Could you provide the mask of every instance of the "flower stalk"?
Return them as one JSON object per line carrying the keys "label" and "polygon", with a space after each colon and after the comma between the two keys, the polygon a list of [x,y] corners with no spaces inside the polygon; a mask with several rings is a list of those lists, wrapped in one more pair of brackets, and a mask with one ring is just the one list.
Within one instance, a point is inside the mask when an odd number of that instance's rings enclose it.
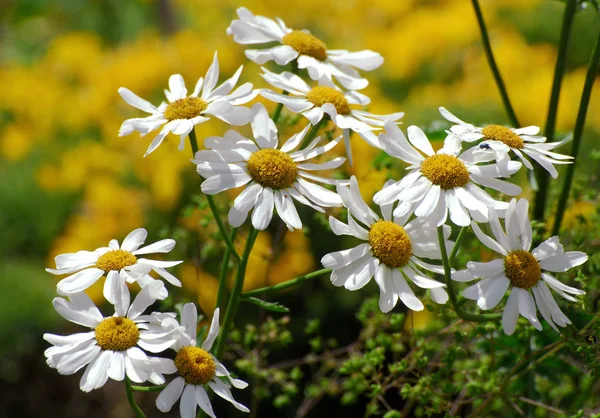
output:
{"label": "flower stalk", "polygon": [[[549,143],[554,141],[556,125],[556,120],[562,80],[565,72],[568,45],[572,26],[575,15],[577,0],[567,0],[564,13],[557,58],[555,68],[547,119],[544,133]],[[538,189],[535,196],[534,211],[534,219],[540,220],[544,219],[544,214],[546,205],[549,179],[548,172],[536,166]]]}
{"label": "flower stalk", "polygon": [[291,280],[272,286],[265,287],[246,292],[241,295],[244,297],[252,297],[265,294],[287,289],[298,285],[314,278],[320,277],[320,276],[331,273],[332,269],[321,269],[302,276],[297,277]]}
{"label": "flower stalk", "polygon": [[569,197],[574,175],[585,123],[589,103],[600,60],[600,32],[595,43],[591,58],[590,59],[587,71],[575,126],[573,134],[573,140],[571,152],[571,156],[574,157],[574,161],[567,168],[558,204],[552,232],[552,235],[557,235],[560,230],[562,221]]}
{"label": "flower stalk", "polygon": [[130,380],[126,375],[124,379],[126,391],[128,401],[131,408],[135,414],[137,418],[145,418],[145,414],[143,412],[137,404],[135,400],[133,392],[134,390]]}

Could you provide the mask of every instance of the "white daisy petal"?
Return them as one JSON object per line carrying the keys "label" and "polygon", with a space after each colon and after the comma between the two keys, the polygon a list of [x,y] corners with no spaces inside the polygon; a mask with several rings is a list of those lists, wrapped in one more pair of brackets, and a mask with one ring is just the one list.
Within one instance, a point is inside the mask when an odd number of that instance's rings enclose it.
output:
{"label": "white daisy petal", "polygon": [[185,381],[182,377],[178,376],[165,387],[160,393],[156,400],[156,406],[158,410],[164,413],[169,412],[172,408],[175,403],[181,396],[185,385]]}

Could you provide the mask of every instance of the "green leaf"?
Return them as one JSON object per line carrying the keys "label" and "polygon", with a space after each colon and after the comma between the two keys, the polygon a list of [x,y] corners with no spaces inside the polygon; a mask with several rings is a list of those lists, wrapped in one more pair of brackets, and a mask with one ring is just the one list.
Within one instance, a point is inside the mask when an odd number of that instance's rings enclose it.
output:
{"label": "green leaf", "polygon": [[276,302],[269,302],[259,299],[255,297],[246,297],[242,300],[252,303],[261,307],[267,310],[277,312],[289,312],[288,308]]}

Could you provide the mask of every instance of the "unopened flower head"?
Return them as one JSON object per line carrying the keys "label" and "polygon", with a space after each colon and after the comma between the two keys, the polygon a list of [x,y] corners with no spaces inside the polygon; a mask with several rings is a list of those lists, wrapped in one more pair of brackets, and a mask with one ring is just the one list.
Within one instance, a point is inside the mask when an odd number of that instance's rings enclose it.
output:
{"label": "unopened flower head", "polygon": [[253,87],[251,83],[246,83],[232,91],[239,79],[243,66],[240,66],[234,75],[217,87],[219,76],[219,64],[216,51],[214,59],[204,78],[199,79],[191,95],[189,95],[182,76],[178,74],[172,75],[169,79],[169,90],[164,90],[168,103],[162,103],[157,107],[122,86],[119,90],[119,94],[128,104],[150,114],[148,117],[128,119],[124,121],[119,131],[119,136],[125,136],[137,130],[143,136],[162,127],[159,133],[154,139],[147,150],[145,156],[155,150],[169,133],[180,135],[180,141],[179,150],[183,149],[187,135],[191,132],[194,126],[207,121],[213,116],[235,126],[245,125],[249,122],[251,114],[250,109],[241,105],[251,101],[258,93]]}
{"label": "unopened flower head", "polygon": [[343,130],[346,148],[350,163],[352,163],[352,156],[350,142],[350,131],[355,132],[372,146],[381,148],[377,135],[373,132],[382,129],[386,121],[397,123],[404,116],[403,112],[384,115],[377,115],[354,108],[370,104],[370,99],[365,95],[356,91],[349,91],[343,92],[329,80],[321,79],[320,84],[312,87],[298,76],[289,72],[277,74],[263,68],[263,77],[268,83],[277,88],[288,92],[288,95],[280,94],[270,90],[262,90],[261,95],[268,99],[282,104],[290,111],[303,114],[314,126],[325,117],[329,117],[337,127]]}
{"label": "unopened flower head", "polygon": [[472,222],[472,227],[478,239],[486,246],[503,257],[489,262],[467,262],[467,269],[454,273],[451,279],[461,282],[471,281],[478,278],[482,280],[464,290],[463,296],[468,299],[476,300],[479,307],[484,310],[493,309],[504,298],[506,291],[510,288],[510,294],[503,312],[502,323],[505,333],[510,335],[514,332],[519,314],[523,316],[538,330],[543,330],[536,313],[538,309],[548,324],[558,332],[557,326],[564,327],[571,322],[561,310],[552,295],[550,288],[569,301],[577,301],[572,295],[584,295],[584,291],[565,285],[549,273],[565,272],[571,268],[582,264],[589,258],[585,253],[578,251],[565,252],[557,236],[550,238],[531,251],[532,239],[532,229],[528,216],[528,201],[524,199],[512,199],[506,213],[504,231],[494,210],[490,211],[490,224],[494,238],[484,234],[476,223]]}
{"label": "unopened flower head", "polygon": [[341,181],[314,175],[310,171],[334,169],[342,165],[346,158],[338,157],[324,163],[311,163],[307,161],[329,151],[339,143],[341,137],[321,146],[317,146],[322,138],[316,137],[304,149],[298,149],[307,134],[310,125],[298,133],[292,136],[280,147],[276,127],[262,104],[257,104],[252,107],[253,113],[252,128],[254,139],[248,139],[233,131],[228,131],[224,137],[210,137],[205,140],[206,150],[199,151],[193,161],[197,166],[198,173],[207,179],[202,183],[202,191],[210,195],[242,186],[248,185],[236,198],[228,216],[230,224],[235,227],[241,226],[253,208],[252,223],[255,228],[261,230],[266,229],[272,218],[274,208],[290,230],[302,228],[302,223],[295,207],[294,200],[311,207],[317,211],[324,212],[323,207],[341,206],[341,199],[337,194],[316,183],[335,185]]}
{"label": "unopened flower head", "polygon": [[[47,268],[46,271],[56,275],[69,275],[58,282],[57,289],[58,295],[65,295],[81,292],[87,289],[102,277],[107,276],[104,285],[104,296],[109,302],[114,304],[122,282],[132,283],[136,282],[142,287],[156,281],[148,273],[154,271],[172,285],[181,287],[181,282],[165,269],[179,264],[183,261],[166,261],[150,260],[139,256],[154,253],[168,253],[175,247],[175,241],[171,239],[164,239],[141,248],[147,236],[147,230],[140,228],[129,233],[121,245],[114,239],[110,241],[108,247],[99,248],[94,251],[79,251],[75,253],[62,254],[55,257],[56,269]],[[168,293],[163,283],[159,281],[161,288],[159,299],[164,299]]]}
{"label": "unopened flower head", "polygon": [[[198,321],[198,314],[194,304],[190,303],[183,306],[181,316],[181,323],[184,329],[181,337],[172,347],[177,353],[174,360],[169,360],[177,372],[177,377],[169,383],[156,399],[156,406],[162,412],[169,412],[175,403],[180,400],[181,417],[195,417],[198,405],[210,418],[216,418],[206,389],[210,388],[220,397],[228,401],[237,409],[243,412],[249,412],[249,409],[235,400],[230,390],[229,385],[242,390],[248,386],[246,382],[233,378],[226,368],[210,351],[219,333],[219,308],[215,310],[210,327],[205,340],[200,347],[196,347],[196,329]],[[173,326],[173,321],[169,319],[169,328]],[[228,381],[227,385],[223,380]]]}
{"label": "unopened flower head", "polygon": [[[419,311],[424,309],[422,302],[418,299],[405,279],[407,278],[420,288],[429,289],[432,300],[437,303],[445,303],[448,299],[444,284],[426,276],[422,270],[443,274],[443,267],[425,262],[420,258],[441,259],[436,228],[421,218],[407,223],[408,216],[399,217],[392,214],[394,204],[390,203],[380,206],[382,219],[362,199],[356,179],[353,175],[349,186],[338,186],[338,191],[348,212],[348,224],[344,223],[333,217],[329,218],[331,229],[337,235],[349,235],[366,242],[350,249],[330,253],[324,256],[321,261],[324,267],[332,269],[331,282],[336,286],[342,286],[351,291],[361,289],[374,277],[380,291],[379,306],[382,312],[390,312],[400,299],[411,310]],[[444,231],[446,250],[451,251],[453,243],[447,240],[450,234],[450,227],[444,226]]]}
{"label": "unopened flower head", "polygon": [[475,154],[478,159],[494,159],[499,162],[505,162],[510,159],[509,152],[513,152],[530,171],[534,169],[526,155],[533,159],[549,172],[553,178],[558,178],[558,173],[553,164],[570,164],[573,157],[550,151],[564,144],[564,142],[546,143],[546,138],[542,136],[537,136],[540,130],[538,126],[531,126],[515,129],[496,124],[478,127],[461,120],[444,108],[440,107],[440,112],[445,119],[456,124],[449,130],[463,141],[470,142],[481,140],[479,144],[471,148],[468,152]]}
{"label": "unopened flower head", "polygon": [[511,196],[521,193],[521,187],[499,179],[515,173],[521,168],[521,163],[514,161],[483,165],[469,152],[461,153],[460,142],[453,136],[448,136],[442,149],[435,152],[423,131],[415,126],[408,127],[408,140],[395,124],[386,122],[386,133],[380,134],[380,143],[387,153],[410,164],[409,173],[400,180],[386,187],[374,196],[374,202],[380,205],[389,204],[399,199],[400,203],[394,211],[394,215],[402,217],[412,214],[429,219],[433,224],[439,226],[445,223],[449,212],[450,218],[457,226],[468,226],[472,219],[481,222],[488,222],[488,208],[494,208],[503,213],[509,204],[495,199],[478,186],[486,186]]}
{"label": "unopened flower head", "polygon": [[64,318],[74,323],[90,328],[92,331],[65,336],[44,333],[44,339],[54,345],[45,351],[48,366],[58,369],[59,374],[72,375],[84,367],[87,367],[80,381],[80,390],[87,392],[102,387],[109,378],[119,381],[123,380],[125,376],[137,383],[149,381],[155,384],[165,383],[161,373],[175,373],[174,369],[167,359],[148,356],[142,349],[152,353],[160,353],[175,343],[170,331],[157,331],[148,329],[148,318],[142,313],[156,301],[160,294],[161,287],[159,282],[152,283],[143,288],[131,305],[129,291],[123,281],[119,286],[114,308],[116,313],[112,316],[104,317],[88,296],[84,292],[69,294],[68,299],[54,298],[53,304],[57,312]]}
{"label": "unopened flower head", "polygon": [[382,65],[383,59],[380,54],[369,50],[350,52],[346,50],[328,50],[324,42],[307,31],[289,29],[281,19],[273,20],[266,17],[253,15],[248,9],[241,7],[237,9],[238,19],[233,20],[227,31],[238,44],[253,45],[275,42],[281,44],[272,48],[260,49],[249,49],[245,51],[247,58],[261,65],[273,60],[280,65],[285,65],[292,61],[297,60],[298,69],[307,69],[310,77],[314,80],[325,78],[332,80],[334,76],[346,89],[355,90],[365,88],[369,82],[361,76],[355,68],[366,71],[371,71]]}

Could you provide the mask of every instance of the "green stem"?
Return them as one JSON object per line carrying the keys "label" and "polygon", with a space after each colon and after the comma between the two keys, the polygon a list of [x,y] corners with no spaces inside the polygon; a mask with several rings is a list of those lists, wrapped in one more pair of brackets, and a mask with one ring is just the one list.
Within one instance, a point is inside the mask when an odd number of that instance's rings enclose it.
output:
{"label": "green stem", "polygon": [[[232,241],[228,234],[225,226],[221,218],[216,204],[212,195],[205,194],[212,212],[214,218],[218,226],[221,236],[225,242],[230,252],[239,263],[241,257],[237,253],[234,246]],[[198,146],[196,134],[194,129],[192,129],[189,134],[189,138],[192,149],[193,154],[194,158],[198,150]]]}
{"label": "green stem", "polygon": [[449,260],[449,264],[452,265],[457,254],[461,246],[469,227],[465,226],[460,230],[459,234],[456,239],[454,247],[450,255]]}
{"label": "green stem", "polygon": [[559,231],[569,197],[575,170],[586,118],[589,103],[600,60],[600,34],[599,32],[589,63],[580,103],[576,122],[573,135],[573,142],[571,152],[571,156],[575,158],[572,164],[568,165],[560,196],[552,233],[553,235],[557,235]]}
{"label": "green stem", "polygon": [[143,412],[137,404],[135,400],[131,383],[130,379],[126,376],[125,375],[125,379],[124,379],[127,397],[129,403],[131,408],[136,415],[137,418],[145,418],[145,414]]}
{"label": "green stem", "polygon": [[232,327],[236,309],[239,303],[243,287],[248,260],[259,231],[252,227],[251,226],[247,239],[243,255],[239,264],[234,284],[225,315],[221,331],[215,350],[215,355],[219,359],[223,352],[225,342]]}
{"label": "green stem", "polygon": [[515,112],[510,101],[506,88],[493,54],[487,30],[481,9],[478,0],[472,0],[473,7],[475,12],[480,29],[482,41],[486,57],[498,88],[506,111],[511,124],[515,127],[519,127],[520,126]]}
{"label": "green stem", "polygon": [[322,119],[315,125],[311,128],[303,140],[299,148],[299,149],[303,149],[307,147],[310,143],[317,135],[321,128],[327,125],[329,118],[327,115],[324,115]]}
{"label": "green stem", "polygon": [[469,312],[463,311],[461,307],[462,303],[459,300],[454,286],[454,282],[451,278],[451,269],[446,248],[442,225],[438,229],[438,238],[444,269],[444,276],[450,300],[454,309],[458,316],[465,320],[476,322],[483,322],[496,320],[501,318],[501,314],[474,314]]}
{"label": "green stem", "polygon": [[246,292],[241,295],[244,297],[251,297],[273,292],[286,289],[300,284],[311,279],[316,278],[322,275],[330,273],[333,270],[329,269],[321,269],[293,279],[273,286],[265,287]]}
{"label": "green stem", "polygon": [[[231,255],[231,251],[229,247],[227,247],[222,260],[218,282],[218,290],[217,294],[216,307],[221,307],[222,302],[225,297],[226,290],[227,288],[226,284],[227,278],[227,274],[229,270],[229,263]],[[237,232],[237,228],[233,228],[230,237],[231,241],[234,241]]]}
{"label": "green stem", "polygon": [[[548,142],[553,142],[555,134],[556,122],[562,79],[565,72],[567,57],[567,50],[573,22],[576,10],[577,0],[567,0],[564,13],[557,58],[555,66],[554,76],[546,124],[544,132]],[[534,219],[539,220],[543,220],[546,205],[549,179],[549,173],[541,167],[536,166],[538,189],[535,196],[534,215]]]}
{"label": "green stem", "polygon": [[164,384],[163,385],[151,386],[140,386],[132,385],[131,388],[133,391],[142,392],[150,392],[161,391],[168,385]]}

